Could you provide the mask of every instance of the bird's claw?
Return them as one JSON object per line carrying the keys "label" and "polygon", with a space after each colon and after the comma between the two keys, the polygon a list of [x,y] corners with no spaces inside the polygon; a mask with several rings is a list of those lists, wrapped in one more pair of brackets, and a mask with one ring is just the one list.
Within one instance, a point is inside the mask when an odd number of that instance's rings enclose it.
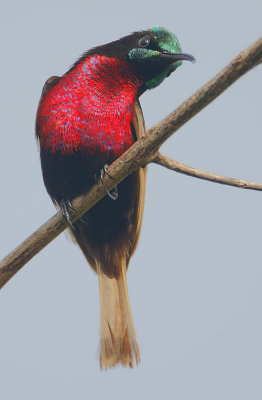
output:
{"label": "bird's claw", "polygon": [[70,211],[72,213],[76,211],[72,205],[71,201],[67,200],[62,200],[60,204],[60,208],[63,216],[72,230],[74,230],[74,227],[71,221],[70,215]]}
{"label": "bird's claw", "polygon": [[117,200],[118,196],[118,191],[117,186],[112,189],[110,193],[106,186],[104,182],[104,178],[106,174],[110,177],[110,174],[108,172],[109,165],[107,164],[105,164],[103,168],[100,171],[100,179],[110,199],[115,200]]}

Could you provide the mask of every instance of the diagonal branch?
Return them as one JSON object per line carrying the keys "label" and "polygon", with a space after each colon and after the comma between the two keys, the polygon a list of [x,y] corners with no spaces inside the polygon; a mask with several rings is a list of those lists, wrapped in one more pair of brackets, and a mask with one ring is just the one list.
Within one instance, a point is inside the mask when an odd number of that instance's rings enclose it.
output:
{"label": "diagonal branch", "polygon": [[158,153],[154,159],[153,162],[166,168],[177,172],[191,176],[197,178],[210,181],[216,183],[232,186],[244,189],[248,189],[253,190],[262,191],[262,183],[251,182],[241,179],[237,179],[215,174],[197,169],[174,160],[169,157],[165,156],[160,153]]}
{"label": "diagonal branch", "polygon": [[[166,118],[148,131],[146,135],[139,140],[108,168],[110,176],[106,174],[104,182],[109,191],[126,177],[140,167],[145,165],[154,160],[160,146],[178,129],[217,97],[239,78],[251,69],[256,65],[262,62],[262,37],[237,56],[236,58],[217,75],[207,83]],[[59,212],[37,230],[4,259],[0,263],[0,288],[35,255],[48,244],[64,230],[66,229],[67,225],[60,212]],[[85,195],[77,198],[73,203],[74,210],[78,210],[71,217],[72,223],[88,210],[106,194],[105,189],[102,183],[98,183]]]}

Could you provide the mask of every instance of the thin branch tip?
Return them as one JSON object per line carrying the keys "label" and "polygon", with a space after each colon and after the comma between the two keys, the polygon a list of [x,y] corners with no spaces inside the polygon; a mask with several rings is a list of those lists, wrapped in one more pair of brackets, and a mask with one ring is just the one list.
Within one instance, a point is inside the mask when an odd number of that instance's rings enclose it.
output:
{"label": "thin branch tip", "polygon": [[226,185],[236,187],[243,189],[262,191],[262,184],[253,182],[250,182],[246,180],[234,178],[227,177],[222,175],[212,173],[197,169],[174,160],[169,157],[165,156],[160,153],[158,153],[153,162],[168,169],[172,170],[179,173],[185,174],[192,177],[205,180],[212,182]]}

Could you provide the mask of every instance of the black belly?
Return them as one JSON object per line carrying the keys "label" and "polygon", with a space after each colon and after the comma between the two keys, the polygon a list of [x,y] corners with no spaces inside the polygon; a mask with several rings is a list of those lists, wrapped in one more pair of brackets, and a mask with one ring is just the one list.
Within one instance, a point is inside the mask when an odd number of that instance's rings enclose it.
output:
{"label": "black belly", "polygon": [[[139,181],[138,174],[136,171],[118,185],[118,197],[115,201],[111,199],[107,195],[86,213],[81,219],[85,226],[85,232],[90,246],[101,244],[113,245],[120,240],[130,237],[130,229],[133,230],[136,217]],[[71,201],[80,194],[85,194],[94,184],[100,175],[100,171],[105,164],[111,164],[114,160],[113,155],[105,156],[99,153],[93,156],[87,156],[86,154],[79,152],[68,155],[63,155],[60,153],[53,153],[41,150],[41,160],[44,182],[47,190],[52,199],[59,204],[63,201]]]}

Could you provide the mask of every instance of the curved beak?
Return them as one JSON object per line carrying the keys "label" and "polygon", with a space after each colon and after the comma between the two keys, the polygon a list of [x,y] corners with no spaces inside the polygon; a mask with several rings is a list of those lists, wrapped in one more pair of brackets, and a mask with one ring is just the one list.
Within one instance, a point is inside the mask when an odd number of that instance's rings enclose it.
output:
{"label": "curved beak", "polygon": [[190,61],[194,63],[196,61],[194,57],[195,56],[189,55],[191,54],[181,53],[175,53],[177,54],[167,52],[163,52],[162,54],[161,52],[161,58],[165,58],[170,60],[170,62],[174,63],[178,61],[182,61],[185,60]]}

